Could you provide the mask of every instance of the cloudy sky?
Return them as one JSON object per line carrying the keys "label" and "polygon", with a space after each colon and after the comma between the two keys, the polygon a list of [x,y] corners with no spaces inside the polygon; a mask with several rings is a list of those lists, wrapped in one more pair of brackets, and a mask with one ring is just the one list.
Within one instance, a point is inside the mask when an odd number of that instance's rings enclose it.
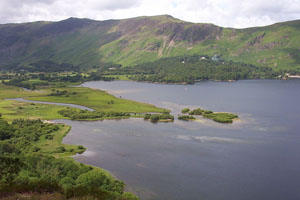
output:
{"label": "cloudy sky", "polygon": [[141,16],[149,16],[154,15],[169,14],[175,17],[186,21],[212,23],[222,26],[240,28],[266,25],[282,21],[300,19],[300,0],[0,0],[0,23],[25,22],[46,20],[47,21],[56,21],[71,17],[87,18],[100,20],[111,19],[120,19]]}

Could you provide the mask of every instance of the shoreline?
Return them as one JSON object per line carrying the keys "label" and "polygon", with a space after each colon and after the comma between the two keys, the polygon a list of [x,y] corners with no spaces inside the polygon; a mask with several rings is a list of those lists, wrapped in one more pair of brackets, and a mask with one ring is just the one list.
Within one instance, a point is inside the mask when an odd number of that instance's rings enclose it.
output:
{"label": "shoreline", "polygon": [[[144,81],[140,81],[128,79],[129,80],[121,79],[116,79],[108,81],[106,82],[121,81],[135,82],[142,83],[150,83],[154,84],[171,85],[192,85],[196,83],[209,81],[214,82],[234,82],[248,80],[287,80],[296,79],[300,78],[300,74],[298,77],[298,75],[296,76],[290,76],[287,78],[282,77],[280,78],[276,77],[272,78],[264,78],[246,79],[241,79],[233,80],[235,79],[223,80],[216,80],[212,79],[202,80],[192,80],[194,81],[190,83],[186,82],[165,82],[167,81],[160,82]],[[87,81],[83,83],[81,84],[83,84],[87,82],[93,82],[91,81]],[[97,80],[100,81],[104,81],[102,80]]]}

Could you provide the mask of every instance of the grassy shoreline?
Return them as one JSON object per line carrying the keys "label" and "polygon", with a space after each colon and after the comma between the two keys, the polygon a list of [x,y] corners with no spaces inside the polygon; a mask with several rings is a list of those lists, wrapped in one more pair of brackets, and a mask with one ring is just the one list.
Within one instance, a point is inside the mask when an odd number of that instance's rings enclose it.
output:
{"label": "grassy shoreline", "polygon": [[[23,199],[24,195],[27,196],[25,199],[38,197],[38,199],[43,199],[46,195],[48,200],[61,199],[101,199],[106,196],[108,199],[123,200],[139,200],[135,195],[124,191],[125,183],[119,180],[108,171],[95,166],[86,165],[76,161],[69,156],[84,152],[87,149],[80,145],[63,144],[62,141],[72,128],[66,124],[46,123],[39,120],[15,120],[12,124],[8,124],[0,118],[0,128],[6,127],[6,132],[1,132],[0,149],[0,168],[2,173],[8,170],[8,174],[4,173],[0,175],[0,199]],[[99,186],[93,186],[92,181]],[[69,169],[78,169],[74,171]],[[8,176],[4,180],[3,177]]]}
{"label": "grassy shoreline", "polygon": [[[65,119],[70,119],[80,121],[92,121],[108,119],[116,119],[143,118],[152,122],[173,122],[175,117],[169,114],[169,110],[160,108],[153,105],[129,100],[116,97],[104,91],[82,87],[45,88],[38,91],[26,91],[17,87],[0,84],[0,112],[5,120],[11,123],[15,120],[20,118],[32,120],[42,119],[42,120]],[[81,164],[70,157],[83,152],[87,149],[80,145],[62,144],[63,139],[71,130],[70,126],[63,124],[53,124],[60,128],[50,134],[40,136],[38,139],[30,144],[33,152],[27,154],[27,149],[25,155],[28,156],[38,156],[38,154],[72,162],[76,165],[81,166]],[[62,114],[61,110],[72,110],[66,106],[56,105],[42,104],[30,102],[22,102],[10,100],[4,100],[10,98],[21,98],[30,100],[47,102],[66,103],[80,105],[96,110],[94,111],[84,111],[77,108],[72,108],[76,114],[80,114],[95,115],[104,113],[101,117],[89,118],[84,119],[76,118],[72,119],[71,116]],[[218,122],[227,123],[231,123],[236,117],[228,113],[216,113],[208,112],[204,110],[200,110],[203,117],[211,119]],[[118,181],[109,171],[94,166],[84,165],[91,168],[98,173],[103,173],[109,180]],[[132,194],[124,192],[119,194],[123,197],[119,200],[139,199]],[[198,115],[196,110],[195,113],[191,113],[189,118],[183,118],[186,120],[191,120],[195,119],[191,115]],[[122,113],[125,115],[114,116],[115,113]],[[227,121],[229,116],[231,122]],[[22,193],[16,193],[17,196]],[[124,197],[128,194],[128,198]],[[50,122],[43,122],[47,124]]]}
{"label": "grassy shoreline", "polygon": [[204,110],[200,108],[199,108],[192,110],[188,109],[190,108],[185,108],[180,112],[184,115],[180,115],[178,118],[178,119],[187,121],[189,120],[193,120],[197,119],[193,116],[201,116],[204,118],[210,119],[216,122],[221,123],[232,123],[236,120],[239,119],[238,115],[230,113],[222,112],[215,112],[208,110]]}
{"label": "grassy shoreline", "polygon": [[[66,103],[84,106],[93,109],[98,112],[113,112],[136,113],[131,117],[143,117],[143,115],[139,116],[139,114],[150,113],[160,113],[167,112],[170,110],[159,108],[150,104],[118,98],[104,91],[81,87],[48,88],[37,91],[25,91],[22,89],[17,87],[0,84],[0,113],[2,113],[4,118],[10,121],[17,118],[32,119],[43,119],[47,120],[56,119],[71,119],[58,113],[59,110],[66,108],[65,106],[44,104],[13,101],[4,99],[23,98],[29,100],[47,102]],[[128,117],[106,117],[102,118],[93,119],[93,120],[114,119],[123,119]],[[52,95],[54,90],[59,96]],[[78,111],[81,109],[74,108]]]}
{"label": "grassy shoreline", "polygon": [[[168,111],[168,110],[156,107],[152,105],[128,100],[115,97],[103,91],[86,88],[69,87],[61,88],[43,89],[40,91],[26,91],[17,87],[0,84],[0,113],[2,114],[2,118],[10,124],[14,123],[14,120],[22,118],[29,120],[35,120],[40,119],[44,120],[59,119],[70,119],[65,117],[57,112],[67,108],[64,106],[43,104],[28,102],[21,102],[10,100],[4,100],[8,98],[20,98],[20,97],[33,100],[75,104],[92,108],[98,111],[112,112],[119,111],[134,113],[137,113],[132,117],[143,117],[143,114],[148,112],[155,113],[162,113]],[[68,134],[72,127],[62,124],[54,124],[60,129],[48,135],[43,135],[35,142],[31,142],[30,148],[44,156],[48,156],[67,161],[71,161],[75,165],[81,166],[82,164],[69,157],[78,153],[82,153],[87,149],[79,145],[71,145],[62,143],[64,137]],[[113,182],[119,182],[116,178],[111,175],[108,171],[95,166],[83,165],[89,167],[97,174],[105,174],[106,177]],[[134,199],[138,199],[134,194],[123,191],[125,192],[118,194],[121,200]],[[7,199],[16,197],[22,199],[23,192],[14,192],[7,195]],[[54,90],[67,91],[67,93],[62,96],[52,96],[51,93]],[[43,198],[50,193],[34,193],[34,190],[31,197]],[[122,117],[105,117],[95,120],[128,118],[131,116],[124,116]],[[63,196],[60,192],[58,193],[54,192],[53,199]],[[24,153],[27,156],[38,156],[38,154],[33,152],[29,154]],[[29,162],[30,157],[24,157],[24,161]],[[97,198],[89,197],[89,199],[95,199]],[[75,110],[80,111],[80,109],[74,108]],[[46,197],[50,199],[53,197]],[[122,185],[122,181],[119,181]],[[77,199],[76,197],[72,199]]]}

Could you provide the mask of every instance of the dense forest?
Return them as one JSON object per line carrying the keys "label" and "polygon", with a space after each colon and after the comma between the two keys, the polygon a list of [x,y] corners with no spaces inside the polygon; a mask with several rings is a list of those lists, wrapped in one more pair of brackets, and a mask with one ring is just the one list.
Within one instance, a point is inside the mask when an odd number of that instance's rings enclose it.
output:
{"label": "dense forest", "polygon": [[[106,77],[96,72],[92,72],[88,74],[87,75],[73,72],[69,72],[71,73],[66,75],[65,74],[55,73],[37,73],[39,74],[33,73],[18,73],[14,75],[2,74],[0,74],[0,80],[2,80],[2,83],[6,85],[10,85],[25,88],[31,90],[35,90],[37,87],[42,86],[49,86],[52,82],[53,84],[60,83],[79,83],[89,81],[98,81],[96,80],[111,81],[115,79],[111,77]],[[31,80],[36,80],[34,81]]]}
{"label": "dense forest", "polygon": [[66,63],[59,63],[47,60],[40,60],[40,61],[28,64],[14,63],[3,65],[0,68],[0,69],[4,71],[31,72],[45,72],[49,73],[56,72],[75,71],[79,71],[80,68],[79,67],[72,64]]}
{"label": "dense forest", "polygon": [[[61,158],[55,158],[49,154],[43,153],[37,145],[41,140],[52,140],[55,133],[64,125],[46,124],[39,120],[14,120],[11,124],[0,118],[0,197],[15,192],[33,192],[44,193],[59,192],[67,198],[89,196],[95,199],[111,199],[122,200],[137,199],[134,195],[124,192],[124,183],[112,177],[102,170],[81,164],[77,163],[72,160]],[[62,153],[66,151],[65,147],[61,146],[55,149],[53,153]],[[85,149],[81,146],[78,146],[78,149]]]}
{"label": "dense forest", "polygon": [[[225,60],[219,55],[215,55],[211,57],[206,55],[187,55],[183,56],[162,58],[156,61],[125,67],[119,64],[107,63],[101,63],[97,66],[74,66],[70,64],[61,63],[57,63],[49,61],[41,61],[27,65],[13,65],[8,68],[4,67],[0,68],[4,72],[0,75],[0,79],[7,80],[4,84],[12,85],[29,89],[34,89],[39,85],[45,85],[51,82],[69,82],[73,83],[77,82],[94,81],[98,80],[111,81],[117,78],[121,75],[135,81],[163,82],[166,83],[186,83],[190,84],[202,80],[213,80],[222,81],[246,79],[268,79],[284,77],[287,72],[291,74],[297,74],[297,71],[275,70],[269,67],[262,67],[244,63]],[[33,83],[25,82],[30,79],[38,79],[44,81],[44,83],[39,82]],[[7,72],[17,73],[13,76]]]}
{"label": "dense forest", "polygon": [[283,72],[276,72],[268,67],[258,67],[253,65],[223,60],[220,56],[215,56],[211,57],[202,55],[194,55],[192,56],[180,56],[160,59],[154,62],[150,62],[134,66],[134,67],[119,68],[114,70],[106,71],[103,73],[111,75],[115,74],[124,75],[132,75],[128,78],[137,81],[164,82],[169,83],[193,83],[199,80],[219,80],[223,81],[230,80],[249,79],[272,78],[278,77]]}

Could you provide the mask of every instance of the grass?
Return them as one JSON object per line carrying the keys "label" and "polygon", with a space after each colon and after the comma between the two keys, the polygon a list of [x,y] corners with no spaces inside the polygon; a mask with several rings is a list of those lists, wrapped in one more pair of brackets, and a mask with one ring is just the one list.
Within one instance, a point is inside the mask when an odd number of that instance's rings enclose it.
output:
{"label": "grass", "polygon": [[131,79],[129,78],[135,75],[107,75],[104,77],[115,78],[117,80],[123,80],[130,81]]}
{"label": "grass", "polygon": [[203,117],[211,119],[217,122],[224,123],[232,123],[234,119],[237,119],[238,117],[237,115],[229,113],[211,113],[207,114],[203,113]]}
{"label": "grass", "polygon": [[[2,118],[10,122],[16,119],[39,119],[43,120],[60,119],[68,119],[58,113],[58,111],[65,108],[64,106],[59,106],[53,105],[30,103],[7,100],[0,102],[0,113],[2,113]],[[62,144],[62,140],[67,134],[72,127],[64,125],[59,125],[59,130],[51,134],[54,138],[52,140],[46,139],[44,135],[35,145],[37,147],[41,149],[39,153],[43,153],[55,156],[56,157],[67,157],[73,155],[77,153],[82,153],[86,148],[80,149],[76,145],[72,145]],[[56,152],[58,147],[65,147],[65,152],[61,153]]]}
{"label": "grass", "polygon": [[9,98],[14,98],[27,97],[39,95],[43,92],[35,91],[26,91],[21,88],[13,86],[11,86],[0,84],[0,100],[8,99]]}
{"label": "grass", "polygon": [[[238,115],[237,115],[230,113],[221,112],[219,113],[215,113],[212,111],[208,110],[204,110],[200,108],[198,108],[189,112],[189,114],[190,116],[195,115],[201,115],[205,118],[211,119],[212,120],[216,122],[223,123],[233,123],[233,120],[238,119]],[[192,120],[196,118],[189,118],[188,115],[182,115],[177,118],[183,120],[187,120],[191,119]],[[189,110],[187,107],[184,111]]]}
{"label": "grass", "polygon": [[75,104],[85,106],[101,112],[122,112],[139,113],[156,112],[163,113],[166,109],[159,108],[149,104],[118,98],[103,91],[99,90],[80,87],[71,87],[59,88],[55,89],[61,91],[66,90],[71,95],[57,96],[48,96],[53,91],[50,89],[45,89],[38,91],[26,91],[17,87],[0,84],[0,113],[2,113],[4,119],[11,121],[18,118],[31,119],[67,119],[57,112],[67,107],[61,106],[53,105],[22,102],[7,100],[9,98],[24,98],[32,100]]}
{"label": "grass", "polygon": [[[69,103],[77,104],[85,106],[106,112],[110,111],[121,112],[162,112],[166,110],[151,105],[123,99],[117,98],[103,91],[86,88],[59,88],[59,90],[67,90],[70,95],[60,96],[47,96],[53,91],[49,89],[45,89],[41,91],[25,91],[19,87],[7,86],[0,84],[0,112],[5,120],[10,122],[15,119],[60,119],[65,118],[58,113],[59,110],[67,108],[65,106],[61,106],[35,103],[21,102],[10,100],[4,100],[7,98],[19,98],[17,97],[28,98],[43,101],[47,101]],[[60,127],[57,131],[41,136],[38,141],[32,143],[34,148],[39,149],[38,153],[68,160],[72,160],[76,165],[82,165],[74,160],[69,157],[78,153],[82,153],[87,149],[82,146],[63,144],[62,143],[63,138],[67,135],[71,128],[72,127],[62,124],[56,124]],[[0,198],[9,199],[64,199],[65,197],[58,193],[44,193],[40,194],[30,193],[14,193]],[[90,166],[95,170],[104,173],[113,180],[115,178],[107,171],[97,167]],[[73,198],[74,199],[96,199],[92,197]]]}
{"label": "grass", "polygon": [[178,118],[178,120],[182,120],[187,121],[191,120],[195,120],[197,119],[193,116],[189,115],[179,115]]}
{"label": "grass", "polygon": [[44,104],[40,104],[15,101],[7,100],[4,101],[0,101],[0,113],[2,113],[2,116],[5,120],[10,121],[21,118],[26,119],[40,119],[44,120],[59,119],[66,119],[68,118],[64,117],[57,112],[67,107],[61,106]]}
{"label": "grass", "polygon": [[[15,199],[22,200],[57,200],[66,199],[66,197],[64,195],[57,192],[51,193],[47,192],[43,193],[37,193],[28,192],[30,193],[23,192],[25,193],[10,193],[5,196],[0,196],[0,199],[9,200],[17,200]],[[67,199],[76,200],[97,200],[97,198],[95,197],[89,196],[85,196],[83,197],[75,197],[69,198]]]}
{"label": "grass", "polygon": [[[73,160],[73,159],[69,157],[78,153],[82,153],[87,149],[82,146],[63,144],[62,143],[63,138],[67,135],[71,128],[72,127],[62,124],[55,124],[60,128],[56,131],[41,135],[37,141],[33,140],[30,144],[33,149],[39,149],[37,155],[42,156],[46,155],[49,156],[53,156],[56,158],[61,158],[65,160],[69,160],[73,162],[73,163],[78,166],[84,165]],[[14,193],[2,193],[0,195],[0,199],[46,199],[67,199],[62,193],[56,192],[47,192],[42,191],[41,193],[27,192],[23,192],[27,190],[20,190],[20,192]],[[100,174],[103,173],[108,177],[110,181],[114,181],[116,179],[109,172],[103,169],[96,167],[87,165],[92,169]],[[87,196],[82,197],[73,197],[68,199],[97,199],[99,198]],[[26,156],[30,155],[30,153],[26,153],[21,156]],[[26,140],[26,137],[22,138],[18,141]],[[51,139],[45,137],[53,136],[54,137]],[[63,147],[63,151],[59,152],[58,149],[62,149]]]}
{"label": "grass", "polygon": [[1,199],[10,200],[17,200],[15,199],[24,200],[29,200],[27,199],[34,200],[52,200],[63,199],[65,198],[64,195],[61,194],[57,192],[58,193],[33,193],[29,192],[31,193],[10,193],[6,195],[0,196]]}
{"label": "grass", "polygon": [[135,113],[156,112],[163,112],[167,110],[162,109],[149,104],[118,98],[103,91],[99,90],[81,87],[70,87],[66,88],[59,88],[59,90],[65,90],[69,93],[76,93],[69,96],[68,95],[64,96],[47,96],[51,91],[46,89],[45,92],[34,97],[32,96],[26,99],[40,101],[57,102],[64,103],[68,103],[80,105],[88,107],[93,109],[97,111],[106,112],[112,111],[117,112],[131,112]]}
{"label": "grass", "polygon": [[[82,153],[86,150],[84,147],[76,145],[62,144],[63,139],[67,134],[70,131],[71,127],[66,125],[57,125],[61,128],[59,130],[53,133],[50,134],[53,135],[53,139],[51,140],[45,138],[45,136],[42,136],[36,144],[35,142],[35,146],[41,149],[39,152],[40,153],[52,155],[56,157],[68,157],[77,153]],[[57,148],[60,148],[58,147],[62,147],[66,150],[65,151],[61,153],[57,152]]]}

